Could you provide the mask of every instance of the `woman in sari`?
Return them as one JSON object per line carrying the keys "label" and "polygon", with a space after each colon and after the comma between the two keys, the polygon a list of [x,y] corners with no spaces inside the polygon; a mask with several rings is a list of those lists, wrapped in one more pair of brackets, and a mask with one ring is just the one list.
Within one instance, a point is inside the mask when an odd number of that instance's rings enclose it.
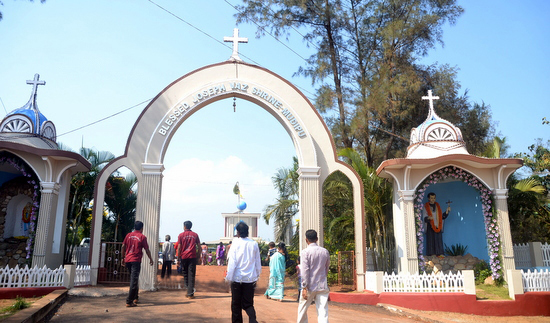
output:
{"label": "woman in sari", "polygon": [[286,270],[286,261],[287,253],[285,244],[281,242],[278,246],[277,252],[270,257],[269,268],[270,266],[270,275],[268,287],[265,294],[266,298],[270,299],[277,299],[278,301],[282,301],[284,294],[284,281]]}

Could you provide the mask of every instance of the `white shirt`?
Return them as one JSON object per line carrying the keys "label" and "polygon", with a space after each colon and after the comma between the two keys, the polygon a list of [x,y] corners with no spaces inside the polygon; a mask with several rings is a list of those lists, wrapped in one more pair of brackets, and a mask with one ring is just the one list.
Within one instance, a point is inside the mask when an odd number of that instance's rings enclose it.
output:
{"label": "white shirt", "polygon": [[315,243],[310,243],[307,248],[303,249],[300,257],[301,263],[300,268],[302,280],[302,288],[307,289],[308,292],[323,291],[328,291],[327,275],[328,273],[330,262],[330,256],[328,250],[319,246]]}
{"label": "white shirt", "polygon": [[168,241],[167,241],[165,242],[164,242],[162,247],[163,259],[166,260],[170,261],[174,260],[175,256],[175,251],[172,243]]}
{"label": "white shirt", "polygon": [[260,253],[258,245],[255,241],[247,237],[245,238],[235,238],[232,243],[230,250],[227,256],[228,260],[227,274],[225,280],[233,282],[239,282],[250,283],[258,281],[261,271],[261,266]]}

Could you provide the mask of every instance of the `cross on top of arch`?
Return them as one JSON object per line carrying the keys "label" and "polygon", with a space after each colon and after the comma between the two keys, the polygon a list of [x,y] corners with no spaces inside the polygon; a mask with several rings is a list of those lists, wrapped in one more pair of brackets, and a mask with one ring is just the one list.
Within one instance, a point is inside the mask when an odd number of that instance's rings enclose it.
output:
{"label": "cross on top of arch", "polygon": [[233,33],[233,37],[224,37],[224,42],[232,42],[233,44],[233,51],[230,60],[242,61],[239,56],[238,51],[238,44],[241,43],[248,43],[248,38],[238,36],[239,30],[238,28],[234,28]]}

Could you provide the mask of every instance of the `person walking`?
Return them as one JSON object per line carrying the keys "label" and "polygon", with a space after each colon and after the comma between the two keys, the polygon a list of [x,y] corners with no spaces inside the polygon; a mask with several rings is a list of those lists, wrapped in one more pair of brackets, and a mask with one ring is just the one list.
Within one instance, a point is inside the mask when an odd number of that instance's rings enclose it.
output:
{"label": "person walking", "polygon": [[330,261],[330,256],[328,250],[317,245],[318,236],[316,230],[306,230],[306,238],[307,248],[303,249],[300,256],[301,262],[302,290],[298,308],[298,312],[297,323],[308,323],[307,311],[312,302],[315,301],[318,317],[318,322],[328,322],[328,304],[329,290],[327,281],[327,277]]}
{"label": "person walking", "polygon": [[270,274],[268,287],[265,293],[266,298],[271,299],[275,299],[282,302],[284,295],[284,283],[286,271],[286,261],[287,253],[285,244],[282,242],[280,242],[277,247],[277,252],[273,254],[270,258],[269,264],[270,270]]}
{"label": "person walking", "polygon": [[217,247],[216,254],[217,265],[219,266],[222,266],[224,262],[225,256],[225,248],[222,242],[221,241]]}
{"label": "person walking", "polygon": [[134,225],[134,231],[127,234],[123,242],[121,252],[124,256],[121,261],[121,264],[126,266],[127,269],[130,273],[130,286],[128,296],[126,300],[126,307],[133,307],[137,306],[139,295],[138,296],[139,288],[138,281],[141,268],[141,264],[143,255],[143,249],[144,249],[150,261],[152,267],[154,263],[148,245],[146,236],[142,234],[143,226],[143,222],[137,220]]}
{"label": "person walking", "polygon": [[171,274],[173,261],[175,256],[175,250],[173,245],[170,241],[171,237],[170,235],[166,235],[165,237],[165,241],[163,244],[162,248],[162,252],[163,262],[161,272],[161,279],[164,279],[166,273],[167,278],[170,278]]}
{"label": "person walking", "polygon": [[192,231],[192,221],[184,221],[184,231],[178,235],[178,250],[181,260],[181,266],[184,278],[184,284],[187,289],[187,293],[186,297],[189,299],[194,299],[195,287],[195,277],[197,261],[197,250],[200,244],[200,242],[198,234]]}
{"label": "person walking", "polygon": [[202,242],[201,247],[201,265],[203,265],[203,266],[207,264],[207,261],[208,247],[205,242]]}
{"label": "person walking", "polygon": [[232,323],[243,323],[243,310],[247,313],[250,323],[257,323],[253,300],[256,283],[261,273],[261,262],[260,251],[257,242],[248,238],[249,228],[247,224],[243,222],[239,222],[236,226],[237,238],[235,238],[228,254],[228,265],[225,280],[230,282],[232,297],[231,301]]}

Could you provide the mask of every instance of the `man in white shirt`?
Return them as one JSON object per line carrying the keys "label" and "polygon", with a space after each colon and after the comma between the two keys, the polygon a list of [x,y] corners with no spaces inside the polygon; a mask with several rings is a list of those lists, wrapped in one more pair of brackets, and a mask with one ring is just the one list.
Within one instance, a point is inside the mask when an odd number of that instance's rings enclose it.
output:
{"label": "man in white shirt", "polygon": [[231,300],[232,320],[233,323],[243,323],[242,309],[246,312],[251,323],[257,323],[253,300],[256,284],[261,272],[261,266],[260,253],[258,245],[254,240],[248,238],[249,230],[247,223],[239,222],[236,226],[237,237],[232,242],[232,246],[227,256],[228,257],[227,274],[225,279],[231,283],[232,301]]}
{"label": "man in white shirt", "polygon": [[314,299],[318,316],[318,322],[328,322],[328,304],[329,290],[327,281],[327,277],[330,261],[330,256],[328,250],[317,245],[318,236],[316,230],[306,230],[306,238],[307,248],[303,249],[300,256],[301,264],[302,286],[302,294],[299,302],[297,323],[308,323],[307,310]]}

